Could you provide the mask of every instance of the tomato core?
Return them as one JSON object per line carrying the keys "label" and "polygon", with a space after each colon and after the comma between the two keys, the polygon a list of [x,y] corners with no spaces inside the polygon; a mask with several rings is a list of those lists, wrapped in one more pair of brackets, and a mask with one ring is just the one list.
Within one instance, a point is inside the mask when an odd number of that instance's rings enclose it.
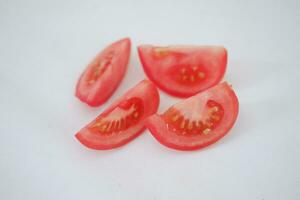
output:
{"label": "tomato core", "polygon": [[179,109],[176,109],[176,107],[172,107],[165,112],[162,116],[164,120],[167,124],[168,128],[172,130],[176,133],[180,135],[190,136],[202,134],[208,134],[217,127],[220,123],[222,119],[224,114],[224,110],[221,105],[216,102],[212,100],[208,100],[205,106],[202,111],[203,113],[202,117],[199,119],[189,119],[184,116],[185,115],[181,113]]}

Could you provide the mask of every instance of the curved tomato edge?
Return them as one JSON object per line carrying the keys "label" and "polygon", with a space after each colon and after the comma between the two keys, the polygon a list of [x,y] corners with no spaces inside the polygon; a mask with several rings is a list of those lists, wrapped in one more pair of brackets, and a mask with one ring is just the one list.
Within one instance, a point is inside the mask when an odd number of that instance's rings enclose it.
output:
{"label": "curved tomato edge", "polygon": [[114,93],[124,79],[125,76],[128,70],[128,65],[130,60],[131,50],[131,41],[129,37],[125,37],[115,42],[115,43],[119,42],[124,42],[128,43],[129,49],[129,54],[128,58],[124,72],[124,74],[119,82],[113,89],[110,95],[108,95],[104,98],[101,99],[97,101],[91,101],[87,100],[85,96],[81,95],[78,88],[79,88],[79,84],[81,80],[81,79],[86,71],[83,71],[81,75],[80,76],[79,80],[77,82],[75,90],[75,95],[81,102],[85,103],[90,106],[92,107],[96,107],[100,106],[106,102]]}
{"label": "curved tomato edge", "polygon": [[186,145],[185,146],[181,146],[171,143],[167,141],[162,138],[160,133],[156,129],[154,125],[150,122],[149,121],[150,118],[155,115],[161,118],[158,114],[155,114],[149,117],[145,124],[147,129],[149,130],[151,134],[158,142],[167,147],[173,149],[183,151],[189,151],[198,150],[208,146],[215,143],[225,136],[226,135],[227,135],[234,125],[237,119],[239,111],[239,102],[237,97],[235,93],[231,88],[231,96],[232,96],[234,101],[235,101],[234,105],[236,105],[235,109],[235,115],[231,123],[227,129],[227,130],[223,131],[225,132],[207,143],[194,146],[190,146]]}
{"label": "curved tomato edge", "polygon": [[140,58],[140,60],[142,64],[143,69],[145,73],[151,81],[155,83],[155,85],[165,92],[166,93],[173,96],[181,98],[185,98],[190,97],[209,88],[214,86],[220,82],[223,78],[225,74],[227,67],[227,55],[228,57],[227,49],[224,47],[226,59],[226,64],[221,74],[222,74],[219,78],[215,80],[215,81],[211,86],[204,89],[195,93],[196,92],[190,93],[188,92],[184,93],[175,91],[168,88],[161,84],[156,81],[155,80],[151,74],[149,69],[145,66],[147,65],[144,58],[141,47],[140,45],[138,48],[138,54]]}
{"label": "curved tomato edge", "polygon": [[79,92],[78,93],[77,90],[75,95],[81,102],[86,104],[90,106],[91,107],[97,107],[105,103],[106,101],[107,100],[108,100],[109,96],[107,99],[103,99],[104,100],[99,103],[99,102],[92,101],[88,101],[85,97],[80,95]]}
{"label": "curved tomato edge", "polygon": [[140,135],[145,131],[146,127],[143,127],[142,129],[135,134],[134,134],[130,137],[123,141],[115,144],[107,145],[96,145],[92,144],[88,141],[83,138],[79,131],[76,135],[75,133],[75,138],[82,144],[86,147],[90,149],[97,150],[108,150],[117,148],[122,146],[128,143],[133,140]]}
{"label": "curved tomato edge", "polygon": [[[150,123],[146,122],[146,126],[149,131],[154,138],[161,144],[164,146],[169,148],[173,150],[188,151],[197,150],[209,145],[210,144],[198,146],[180,146],[169,142],[163,139],[159,133],[154,126]],[[213,141],[212,143],[214,143]]]}

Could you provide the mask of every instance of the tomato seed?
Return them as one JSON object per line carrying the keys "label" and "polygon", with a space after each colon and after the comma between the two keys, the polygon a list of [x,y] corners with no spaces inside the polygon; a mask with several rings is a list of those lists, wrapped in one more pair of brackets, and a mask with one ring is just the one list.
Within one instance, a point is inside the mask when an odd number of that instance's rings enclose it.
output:
{"label": "tomato seed", "polygon": [[176,115],[172,117],[172,121],[174,122],[178,120],[179,116],[179,115],[176,114]]}
{"label": "tomato seed", "polygon": [[209,132],[212,130],[208,128],[206,130],[205,128],[202,132],[206,135],[210,133]]}
{"label": "tomato seed", "polygon": [[202,79],[205,77],[205,73],[201,72],[199,72],[198,75],[199,78]]}

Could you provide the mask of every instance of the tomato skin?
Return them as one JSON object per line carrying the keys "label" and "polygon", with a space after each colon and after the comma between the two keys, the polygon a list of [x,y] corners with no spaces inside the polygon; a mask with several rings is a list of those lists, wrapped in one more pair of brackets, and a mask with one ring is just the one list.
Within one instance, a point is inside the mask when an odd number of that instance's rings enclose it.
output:
{"label": "tomato skin", "polygon": [[[150,116],[154,114],[157,110],[159,105],[159,94],[157,89],[155,85],[150,81],[144,80],[131,89],[127,92],[121,97],[117,100],[108,108],[103,112],[94,120],[86,126],[79,131],[75,136],[83,145],[89,148],[97,150],[104,150],[116,148],[124,145],[132,140],[141,134],[145,129],[145,119]],[[142,100],[143,110],[141,117],[138,123],[130,127],[115,134],[111,135],[101,135],[94,132],[90,127],[97,122],[100,118],[104,116],[108,116],[114,109],[118,108],[122,108],[127,109],[126,100],[135,98],[138,98]]]}
{"label": "tomato skin", "polygon": [[[77,83],[76,88],[75,96],[79,98],[83,102],[90,106],[95,107],[99,106],[106,102],[111,96],[117,88],[121,82],[127,70],[127,66],[129,61],[131,45],[130,38],[125,38],[111,44],[104,49],[90,62],[85,70],[81,75]],[[111,58],[112,62],[96,80],[95,79],[93,84],[89,84],[89,83],[93,69],[103,61],[109,52],[114,52],[115,55]]]}
{"label": "tomato skin", "polygon": [[[194,59],[195,50],[191,54],[189,49],[195,49],[200,48],[197,59],[200,63],[207,57],[211,57],[211,62],[217,61],[218,65],[209,70],[211,64],[205,64],[208,72],[206,80],[199,84],[189,85],[179,84],[173,81],[170,74],[161,71],[157,72],[154,68],[162,68],[159,64],[164,62],[164,58],[160,58],[152,55],[155,48],[162,48],[149,45],[140,45],[138,48],[138,52],[140,59],[141,63],[146,74],[160,89],[169,94],[176,97],[184,98],[192,96],[213,86],[219,83],[222,79],[225,73],[227,66],[227,59],[228,55],[227,51],[224,47],[220,46],[177,46],[163,47],[166,48],[170,48],[170,56],[165,58],[165,62],[171,65],[179,65],[183,64],[181,60],[189,60],[185,58],[190,56],[191,60]],[[177,49],[172,51],[172,48]]]}
{"label": "tomato skin", "polygon": [[[201,136],[195,137],[176,135],[172,130],[168,129],[167,125],[163,119],[162,115],[156,114],[149,117],[146,122],[146,126],[154,137],[159,142],[165,146],[177,150],[186,151],[197,150],[203,148],[212,144],[216,142],[225,136],[233,126],[238,116],[239,104],[237,97],[234,92],[227,83],[222,83],[212,88],[223,87],[226,91],[227,97],[230,101],[230,105],[225,105],[225,112],[227,112],[223,124],[221,124],[219,128],[217,128],[215,132],[208,136],[202,137]],[[202,95],[200,93],[194,96]],[[227,110],[226,106],[230,107]]]}
{"label": "tomato skin", "polygon": [[107,145],[99,145],[98,143],[94,143],[84,137],[83,134],[77,133],[75,136],[80,143],[82,143],[82,144],[90,149],[99,150],[109,150],[117,148],[123,146],[133,140],[144,132],[145,128],[145,127],[141,129],[133,135],[132,136],[125,139],[118,143]]}

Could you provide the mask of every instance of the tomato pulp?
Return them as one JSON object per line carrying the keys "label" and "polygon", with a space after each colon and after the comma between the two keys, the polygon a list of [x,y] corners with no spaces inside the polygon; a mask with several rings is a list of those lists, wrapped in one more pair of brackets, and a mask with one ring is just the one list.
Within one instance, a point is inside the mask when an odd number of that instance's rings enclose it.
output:
{"label": "tomato pulp", "polygon": [[94,120],[82,129],[76,134],[76,138],[85,146],[94,149],[102,150],[115,148],[124,145],[142,133],[145,128],[145,120],[148,116],[153,115],[157,111],[159,104],[159,94],[155,85],[151,82],[147,80],[144,80],[131,89],[102,113]]}

